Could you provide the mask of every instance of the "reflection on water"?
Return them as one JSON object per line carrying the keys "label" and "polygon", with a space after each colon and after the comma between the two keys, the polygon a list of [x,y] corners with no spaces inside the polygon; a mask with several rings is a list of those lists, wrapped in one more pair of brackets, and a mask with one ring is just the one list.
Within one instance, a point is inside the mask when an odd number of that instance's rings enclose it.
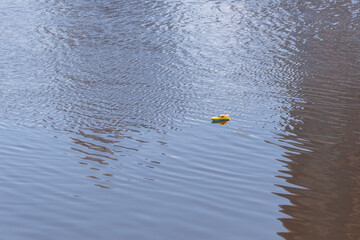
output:
{"label": "reflection on water", "polygon": [[[253,5],[232,2],[224,3],[207,2],[196,4],[190,2],[138,1],[127,3],[119,1],[107,1],[102,3],[77,1],[70,2],[48,1],[30,5],[17,2],[3,2],[4,20],[2,43],[5,47],[2,51],[8,70],[3,73],[6,83],[3,87],[3,116],[19,125],[50,128],[67,133],[74,144],[71,148],[81,160],[80,164],[98,168],[98,164],[118,168],[110,163],[135,154],[145,145],[152,142],[168,132],[182,130],[182,124],[196,124],[220,111],[233,112],[238,119],[249,114],[260,115],[265,111],[267,115],[260,117],[249,117],[262,123],[271,120],[277,111],[270,112],[269,108],[279,109],[277,99],[283,88],[274,85],[279,72],[271,70],[278,66],[272,61],[273,55],[269,46],[281,46],[285,40],[273,36],[271,32],[265,31],[259,20],[264,18],[268,29],[278,29],[272,19],[277,13],[257,9],[258,13],[252,11]],[[268,48],[258,48],[259,44],[268,44]],[[259,107],[268,98],[275,99]],[[18,12],[22,14],[21,18],[17,16]]]}
{"label": "reflection on water", "polygon": [[[10,239],[81,239],[261,239],[279,239],[278,233],[286,239],[357,239],[357,171],[358,167],[359,119],[359,1],[321,1],[307,2],[265,1],[127,1],[116,0],[94,1],[0,1],[0,146],[1,160],[0,193],[5,197],[0,200],[0,225],[6,227],[1,236]],[[211,124],[210,117],[225,112],[232,116],[231,122]],[[288,170],[281,170],[280,178],[275,177],[284,162]]]}
{"label": "reflection on water", "polygon": [[226,125],[230,122],[229,121],[217,122],[212,121],[211,123],[213,124]]}
{"label": "reflection on water", "polygon": [[302,99],[292,103],[286,120],[284,124],[284,132],[278,134],[278,142],[285,150],[282,160],[288,170],[281,171],[280,177],[286,179],[286,184],[280,185],[287,193],[277,193],[291,202],[281,206],[281,211],[290,217],[280,219],[289,232],[278,233],[286,239],[360,239],[359,177],[360,163],[360,127],[359,123],[360,111],[360,50],[360,42],[354,38],[359,32],[358,25],[359,17],[354,14],[353,7],[358,12],[359,4],[351,5],[350,0],[341,3],[328,3],[320,5],[309,5],[318,15],[314,15],[305,8],[298,8],[296,17],[304,20],[303,29],[298,32],[298,47],[302,53],[302,64],[296,69],[307,73],[299,81],[294,88],[290,87],[288,91],[293,91]]}

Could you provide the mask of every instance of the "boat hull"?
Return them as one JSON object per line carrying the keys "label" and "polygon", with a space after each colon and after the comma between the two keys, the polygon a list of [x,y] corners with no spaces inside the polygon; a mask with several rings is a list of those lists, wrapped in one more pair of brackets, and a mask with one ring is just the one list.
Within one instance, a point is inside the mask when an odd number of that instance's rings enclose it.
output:
{"label": "boat hull", "polygon": [[229,119],[223,118],[220,119],[216,118],[212,118],[210,119],[214,122],[225,122],[231,120],[228,118]]}

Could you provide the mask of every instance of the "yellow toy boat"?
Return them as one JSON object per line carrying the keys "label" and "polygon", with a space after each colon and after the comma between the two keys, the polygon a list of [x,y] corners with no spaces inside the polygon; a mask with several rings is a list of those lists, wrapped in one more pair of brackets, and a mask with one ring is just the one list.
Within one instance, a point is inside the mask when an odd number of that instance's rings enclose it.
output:
{"label": "yellow toy boat", "polygon": [[223,122],[228,121],[230,120],[230,116],[227,114],[225,115],[221,115],[217,117],[213,117],[210,119],[214,122]]}

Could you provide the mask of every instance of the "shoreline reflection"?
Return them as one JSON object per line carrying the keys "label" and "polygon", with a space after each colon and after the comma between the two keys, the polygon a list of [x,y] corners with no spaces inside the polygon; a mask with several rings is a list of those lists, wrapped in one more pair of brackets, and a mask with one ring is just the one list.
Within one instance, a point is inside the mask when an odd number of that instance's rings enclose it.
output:
{"label": "shoreline reflection", "polygon": [[[285,171],[281,170],[279,178],[283,178],[286,183],[278,186],[283,189],[275,194],[289,200],[289,204],[280,206],[282,210],[289,217],[279,219],[289,232],[277,233],[287,240],[319,240],[360,239],[360,180],[359,176],[360,168],[360,126],[359,122],[360,112],[360,87],[359,82],[360,70],[358,66],[359,56],[360,43],[349,37],[355,35],[356,31],[353,24],[358,17],[352,13],[351,9],[359,5],[345,0],[342,4],[332,3],[323,8],[308,6],[319,12],[316,16],[304,8],[297,9],[297,18],[304,19],[303,27],[298,34],[297,47],[300,51],[302,56],[297,60],[301,63],[295,71],[305,72],[296,85],[288,87],[289,92],[295,93],[294,97],[300,97],[301,101],[293,101],[288,111],[288,117],[284,119],[284,132],[277,134],[276,144],[281,146],[284,150],[283,159],[278,160],[284,163]],[[313,31],[313,37],[306,36]]]}

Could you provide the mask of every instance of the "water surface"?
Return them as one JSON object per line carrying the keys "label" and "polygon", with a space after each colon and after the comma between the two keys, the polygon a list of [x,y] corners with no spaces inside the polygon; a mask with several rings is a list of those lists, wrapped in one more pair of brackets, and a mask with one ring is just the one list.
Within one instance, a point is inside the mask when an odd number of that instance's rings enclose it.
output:
{"label": "water surface", "polygon": [[[0,156],[1,230],[3,239],[312,239],[359,239],[359,187],[360,47],[359,15],[360,3],[356,1],[320,1],[306,2],[266,1],[110,1],[8,1],[0,2]],[[210,116],[229,113],[233,120],[224,125],[209,123]]]}

